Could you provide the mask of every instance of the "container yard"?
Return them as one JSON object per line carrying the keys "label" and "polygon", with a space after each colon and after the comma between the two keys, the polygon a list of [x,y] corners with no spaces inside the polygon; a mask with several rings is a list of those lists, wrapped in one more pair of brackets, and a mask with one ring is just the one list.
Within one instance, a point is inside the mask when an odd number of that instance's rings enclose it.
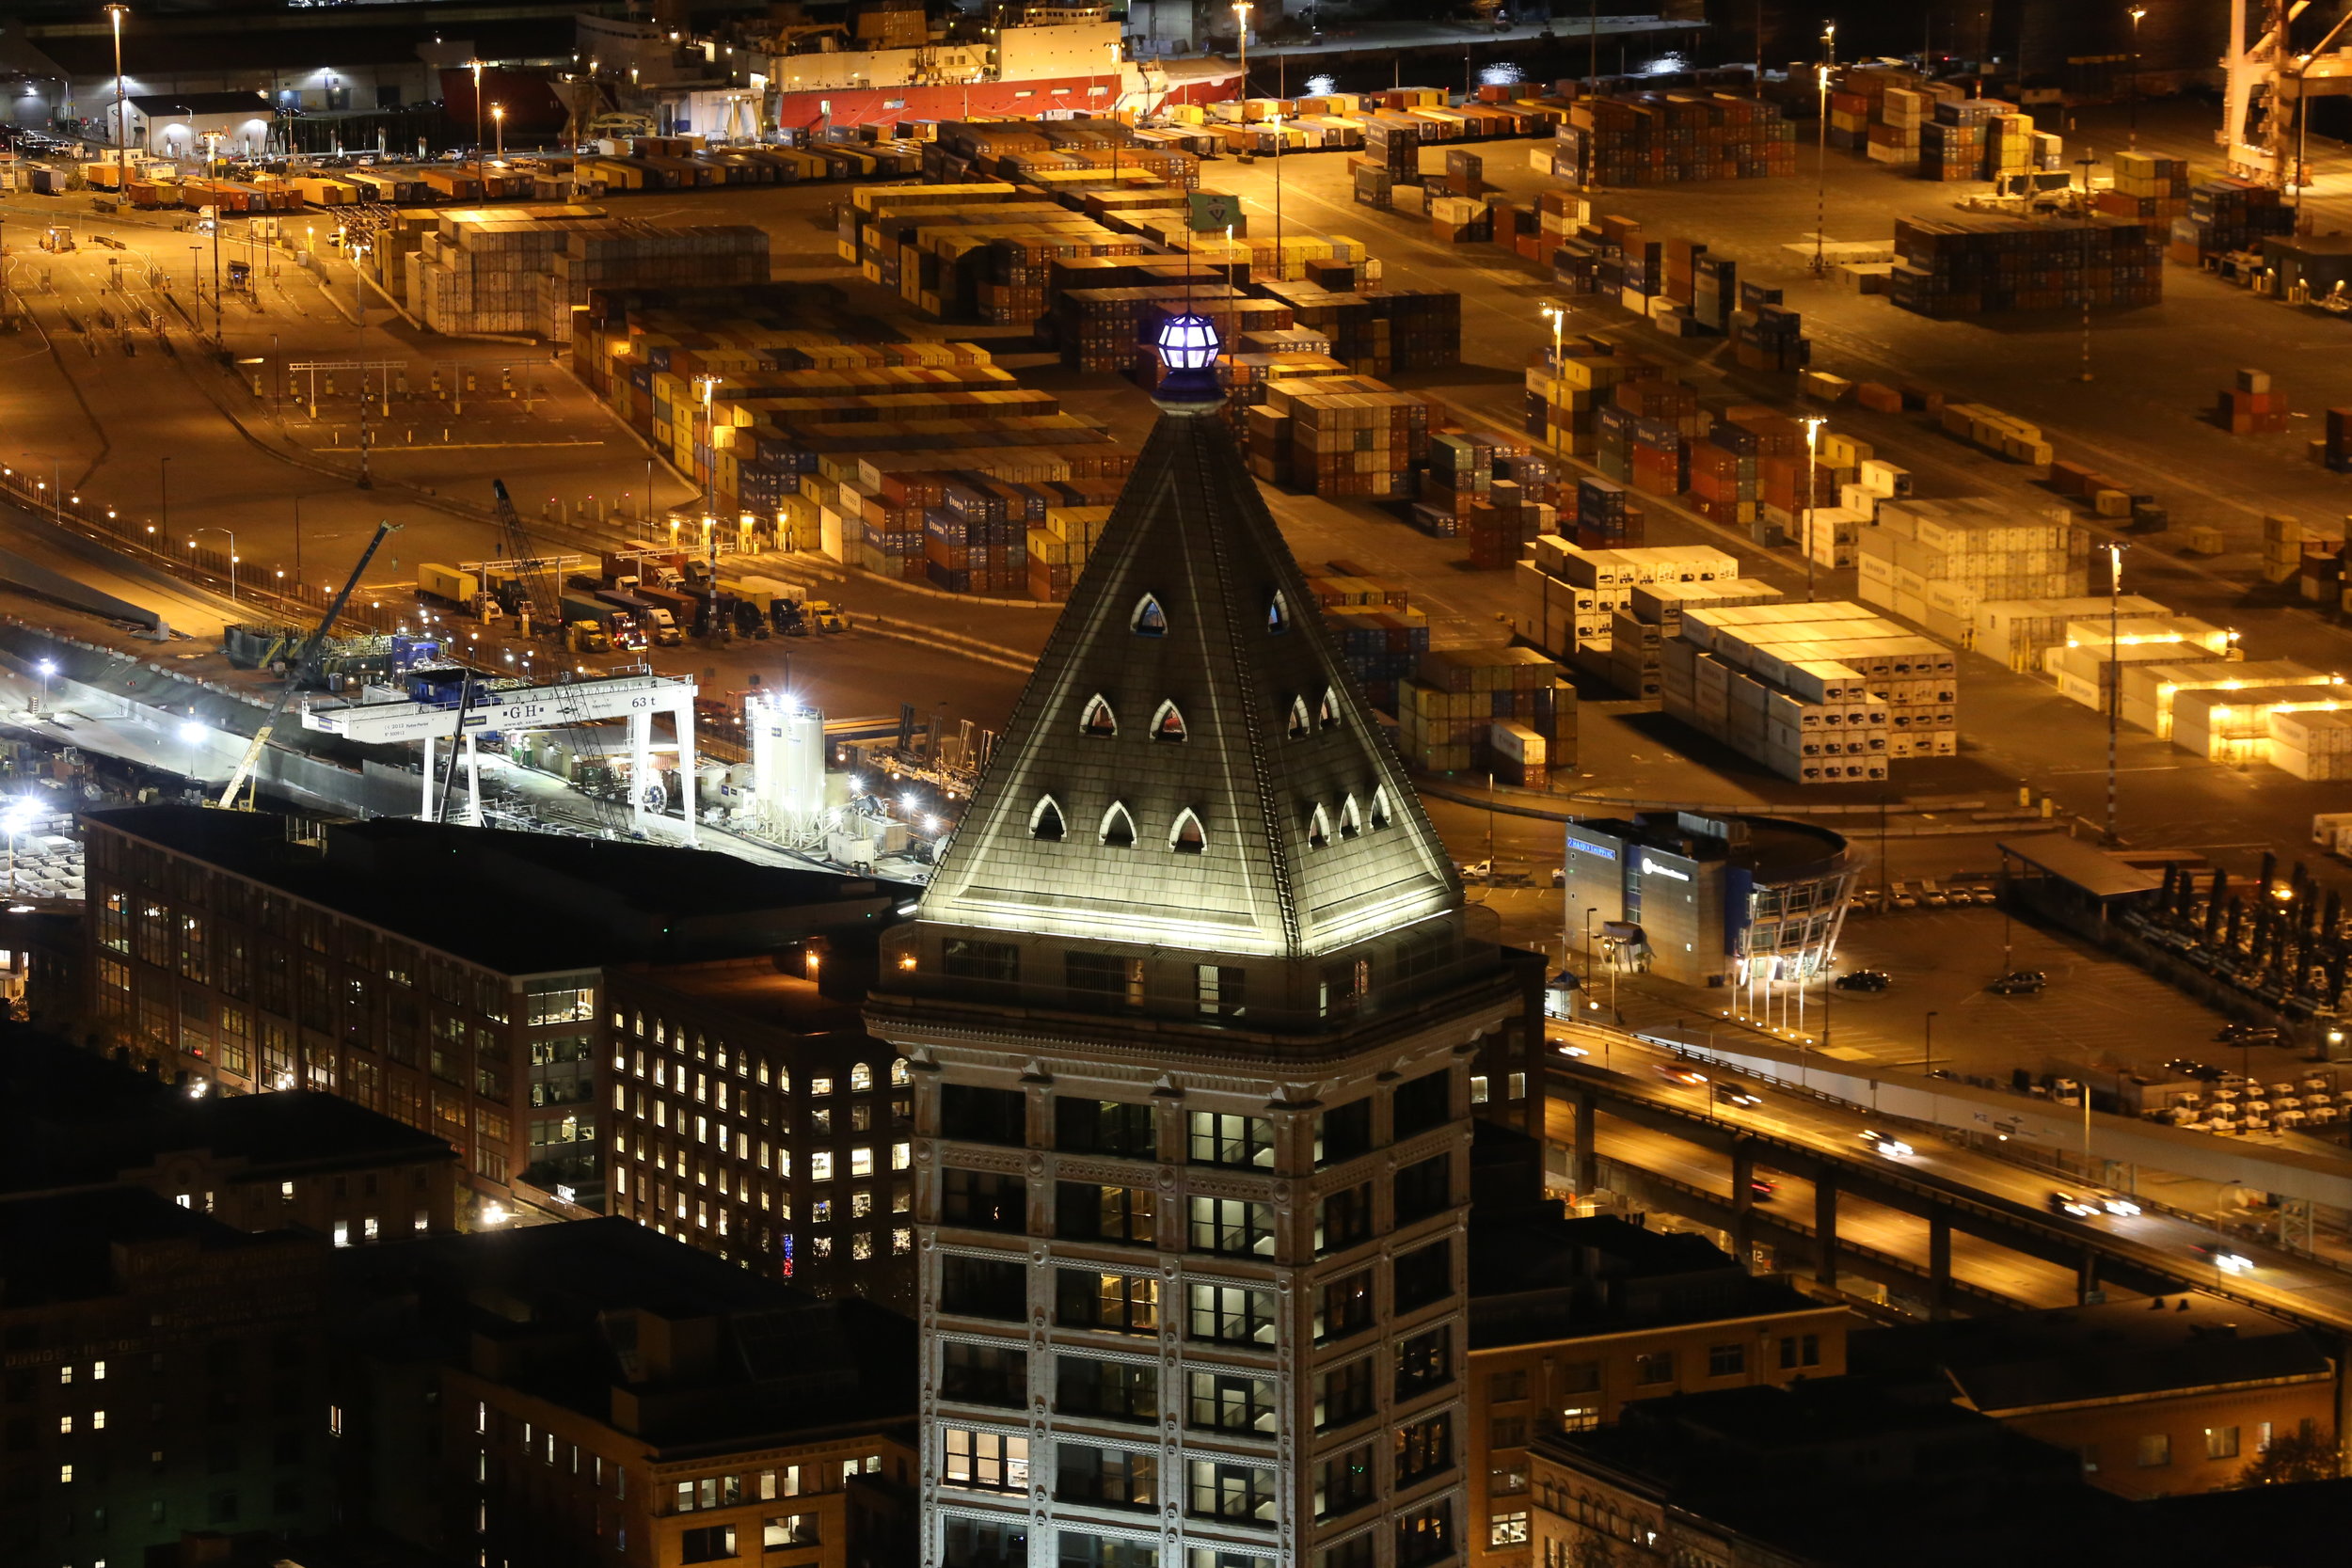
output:
{"label": "container yard", "polygon": [[2163,230],[2153,222],[2106,216],[2039,219],[1961,214],[1934,220],[1897,219],[1895,246],[1899,260],[1891,274],[1889,297],[1900,309],[1941,319],[2001,312],[2149,306],[2161,299]]}
{"label": "container yard", "polygon": [[1499,783],[1532,789],[1549,789],[1553,769],[1573,771],[1576,755],[1576,693],[1554,662],[1533,649],[1499,646],[1433,650],[1420,655],[1413,676],[1400,683],[1397,695],[1398,746],[1408,767],[1426,773],[1491,772]]}

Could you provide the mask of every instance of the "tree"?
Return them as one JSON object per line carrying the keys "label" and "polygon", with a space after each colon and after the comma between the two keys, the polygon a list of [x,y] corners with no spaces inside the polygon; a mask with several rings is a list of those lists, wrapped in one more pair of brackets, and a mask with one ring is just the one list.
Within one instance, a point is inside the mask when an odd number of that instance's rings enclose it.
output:
{"label": "tree", "polygon": [[2335,1440],[2311,1430],[2275,1436],[2241,1472],[2237,1483],[2246,1487],[2335,1479],[2344,1473],[2343,1454]]}

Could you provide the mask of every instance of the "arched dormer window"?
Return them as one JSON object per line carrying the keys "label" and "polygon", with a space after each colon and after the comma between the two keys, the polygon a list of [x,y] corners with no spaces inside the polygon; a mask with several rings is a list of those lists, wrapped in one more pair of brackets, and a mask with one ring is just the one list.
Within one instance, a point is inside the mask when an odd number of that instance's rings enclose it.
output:
{"label": "arched dormer window", "polygon": [[1316,728],[1326,730],[1335,727],[1340,721],[1340,703],[1335,690],[1327,686],[1319,703],[1316,715]]}
{"label": "arched dormer window", "polygon": [[1168,841],[1170,849],[1179,853],[1200,854],[1206,848],[1205,832],[1198,816],[1189,807],[1180,812],[1171,829]]}
{"label": "arched dormer window", "polygon": [[1089,699],[1083,711],[1081,721],[1081,731],[1088,736],[1108,737],[1118,734],[1118,724],[1113,711],[1105,697],[1098,693]]}
{"label": "arched dormer window", "polygon": [[1344,799],[1339,820],[1340,836],[1343,839],[1352,839],[1358,837],[1362,830],[1361,818],[1355,797],[1351,794]]}
{"label": "arched dormer window", "polygon": [[1131,629],[1138,636],[1160,637],[1167,635],[1168,626],[1166,612],[1154,594],[1147,593],[1139,600],[1131,617]]}
{"label": "arched dormer window", "polygon": [[1173,701],[1169,700],[1162,703],[1154,713],[1151,728],[1152,739],[1163,741],[1183,741],[1188,739],[1188,730],[1182,715]]}
{"label": "arched dormer window", "polygon": [[1311,811],[1308,830],[1308,842],[1311,848],[1321,848],[1327,847],[1330,841],[1330,824],[1328,815],[1325,807],[1319,803]]}
{"label": "arched dormer window", "polygon": [[1270,597],[1268,614],[1268,629],[1270,634],[1282,634],[1290,629],[1290,616],[1285,594],[1278,589]]}
{"label": "arched dormer window", "polygon": [[1041,799],[1033,810],[1029,824],[1032,836],[1039,839],[1057,841],[1064,837],[1066,829],[1063,814],[1052,797],[1048,795]]}
{"label": "arched dormer window", "polygon": [[1104,846],[1117,847],[1131,847],[1136,840],[1136,830],[1132,816],[1122,802],[1115,801],[1105,810],[1099,825],[1099,837]]}
{"label": "arched dormer window", "polygon": [[1384,786],[1375,790],[1371,808],[1369,821],[1371,829],[1376,832],[1389,827],[1391,814]]}
{"label": "arched dormer window", "polygon": [[1304,738],[1315,732],[1303,697],[1294,697],[1290,709],[1286,732],[1291,739]]}

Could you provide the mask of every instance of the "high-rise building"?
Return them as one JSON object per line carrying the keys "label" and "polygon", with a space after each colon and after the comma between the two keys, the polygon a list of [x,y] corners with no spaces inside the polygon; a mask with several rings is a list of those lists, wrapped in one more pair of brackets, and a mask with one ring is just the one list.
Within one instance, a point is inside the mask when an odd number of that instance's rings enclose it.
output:
{"label": "high-rise building", "polygon": [[1541,1077],[1526,1029],[1526,961],[1472,934],[1455,873],[1372,711],[1353,686],[1223,420],[1209,324],[1184,317],[1165,331],[1161,418],[914,920],[888,933],[867,1025],[907,1056],[914,1098],[914,1179],[922,1366],[924,1562],[946,1568],[1422,1568],[1461,1555],[1466,1214],[1474,1071],[1484,1062]]}

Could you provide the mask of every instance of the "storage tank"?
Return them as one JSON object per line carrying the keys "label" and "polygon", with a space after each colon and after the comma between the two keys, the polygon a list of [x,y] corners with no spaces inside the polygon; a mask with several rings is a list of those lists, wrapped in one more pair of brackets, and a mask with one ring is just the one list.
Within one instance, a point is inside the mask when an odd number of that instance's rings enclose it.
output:
{"label": "storage tank", "polygon": [[772,830],[792,832],[809,832],[824,808],[827,751],[823,714],[792,696],[778,692],[752,692],[745,697],[745,727],[751,740],[755,773],[755,794],[761,813]]}

